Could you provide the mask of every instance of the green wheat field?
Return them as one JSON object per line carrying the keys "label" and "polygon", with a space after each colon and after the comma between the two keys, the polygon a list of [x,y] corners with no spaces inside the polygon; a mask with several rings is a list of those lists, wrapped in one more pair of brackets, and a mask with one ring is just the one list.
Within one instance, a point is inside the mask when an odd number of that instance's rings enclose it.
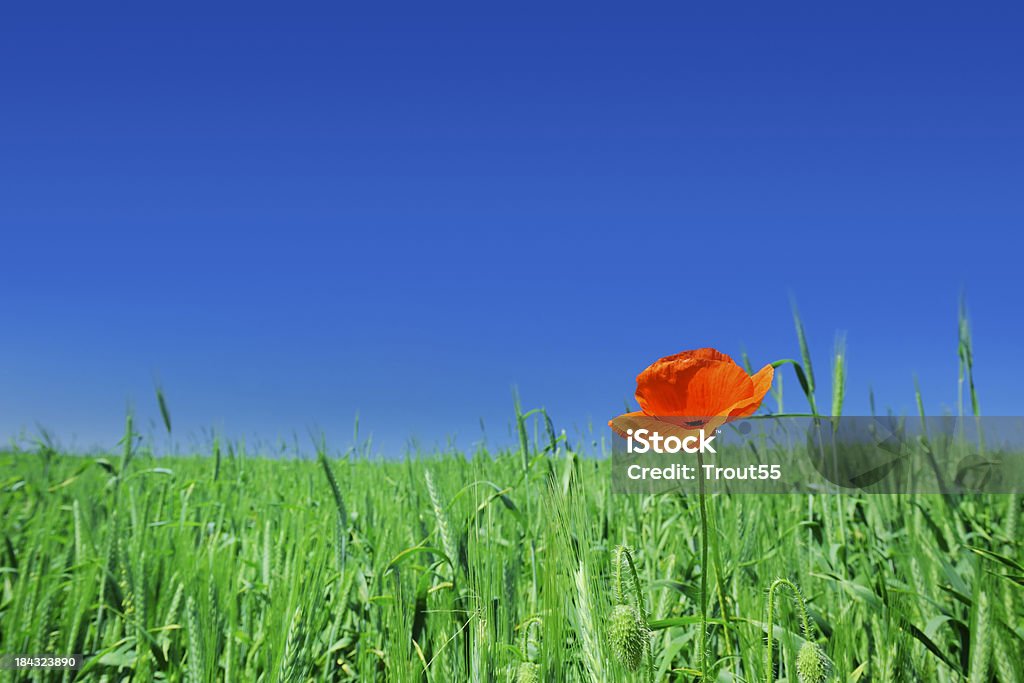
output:
{"label": "green wheat field", "polygon": [[[156,458],[129,418],[120,450],[103,456],[69,455],[45,445],[0,453],[0,654],[85,654],[80,670],[0,671],[2,681],[429,681],[803,681],[958,681],[1024,681],[1024,565],[1019,546],[1021,501],[1018,495],[659,495],[612,495],[609,460],[586,456],[540,411],[524,412],[516,407],[517,446],[506,450],[423,454],[398,462],[371,458],[365,447],[339,453],[320,443],[315,458],[282,460],[257,457],[239,443],[212,442],[207,454]],[[969,333],[962,319],[959,350],[966,411],[977,411]],[[788,361],[813,407],[814,375],[798,321],[799,361]],[[842,412],[843,348],[834,355],[832,415]],[[159,394],[168,429],[170,412]]]}

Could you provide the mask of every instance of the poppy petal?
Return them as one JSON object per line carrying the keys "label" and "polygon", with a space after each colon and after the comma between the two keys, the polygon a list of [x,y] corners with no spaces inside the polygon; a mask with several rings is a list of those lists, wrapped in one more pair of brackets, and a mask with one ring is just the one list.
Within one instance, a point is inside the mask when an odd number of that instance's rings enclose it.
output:
{"label": "poppy petal", "polygon": [[730,419],[751,416],[760,406],[764,397],[771,388],[774,374],[774,366],[767,365],[751,377],[754,392],[751,396],[732,405],[728,411]]}
{"label": "poppy petal", "polygon": [[684,351],[673,355],[662,358],[659,362],[682,360],[711,360],[725,362],[735,364],[735,361],[729,356],[713,348],[707,347]]}
{"label": "poppy petal", "polygon": [[627,430],[633,430],[646,429],[650,432],[657,432],[663,436],[675,436],[681,439],[690,436],[699,436],[702,428],[707,433],[711,433],[725,422],[725,417],[712,419],[700,428],[694,428],[688,427],[647,415],[642,412],[631,412],[617,417],[609,421],[609,426],[619,437],[628,438]]}
{"label": "poppy petal", "polygon": [[746,371],[726,356],[711,349],[700,349],[694,352],[686,352],[657,361],[642,372],[637,378],[636,398],[645,414],[656,416],[706,416],[728,415],[728,408],[750,396],[753,391],[753,383]]}

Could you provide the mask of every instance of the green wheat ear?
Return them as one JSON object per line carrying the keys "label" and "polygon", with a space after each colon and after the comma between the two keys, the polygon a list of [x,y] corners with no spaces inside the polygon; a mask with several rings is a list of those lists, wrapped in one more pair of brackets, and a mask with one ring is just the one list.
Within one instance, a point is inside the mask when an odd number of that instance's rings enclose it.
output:
{"label": "green wheat ear", "polygon": [[820,647],[816,644],[809,642],[805,642],[798,651],[797,662],[797,672],[800,683],[823,683],[826,679],[828,672],[828,661]]}
{"label": "green wheat ear", "polygon": [[539,675],[540,668],[538,664],[524,660],[518,667],[516,679],[516,683],[538,683],[540,679]]}
{"label": "green wheat ear", "polygon": [[621,604],[614,607],[611,614],[608,631],[611,648],[614,656],[627,670],[634,671],[639,668],[648,647],[649,631],[647,624],[637,609],[631,605]]}

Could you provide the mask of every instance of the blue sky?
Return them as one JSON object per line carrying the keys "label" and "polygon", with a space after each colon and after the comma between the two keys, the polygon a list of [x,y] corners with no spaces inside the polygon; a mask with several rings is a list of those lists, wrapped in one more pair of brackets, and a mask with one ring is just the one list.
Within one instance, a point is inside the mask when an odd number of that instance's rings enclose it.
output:
{"label": "blue sky", "polygon": [[[881,405],[910,411],[916,373],[930,411],[939,412],[956,400],[956,305],[965,290],[973,316],[981,406],[987,414],[1021,415],[1021,240],[1024,176],[1024,19],[1019,8],[781,5],[495,7],[468,5],[201,8],[70,6],[65,10],[8,6],[0,23],[3,96],[0,123],[0,434],[9,437],[44,424],[68,447],[113,446],[130,403],[148,428],[155,417],[154,380],[164,384],[180,442],[210,427],[267,441],[319,427],[344,448],[357,413],[384,453],[399,454],[409,438],[468,447],[479,440],[482,417],[491,443],[507,443],[513,384],[528,408],[543,405],[570,434],[592,422],[599,430],[632,393],[635,374],[659,356],[707,344],[762,364],[797,354],[788,297],[800,303],[825,392],[828,356],[837,330],[848,335],[848,411],[866,413],[869,384]],[[801,406],[788,376],[790,403]]]}

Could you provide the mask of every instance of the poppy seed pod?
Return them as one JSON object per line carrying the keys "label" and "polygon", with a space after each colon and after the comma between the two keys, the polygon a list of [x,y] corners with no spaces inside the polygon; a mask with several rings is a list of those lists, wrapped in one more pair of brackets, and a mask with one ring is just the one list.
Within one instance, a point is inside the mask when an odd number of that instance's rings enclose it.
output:
{"label": "poppy seed pod", "polygon": [[630,605],[620,604],[613,609],[609,623],[608,632],[609,640],[614,657],[628,670],[633,671],[638,669],[648,645],[649,630],[638,610]]}
{"label": "poppy seed pod", "polygon": [[800,683],[823,683],[826,679],[828,669],[826,657],[819,646],[810,642],[805,642],[798,651],[797,662],[797,672]]}
{"label": "poppy seed pod", "polygon": [[517,671],[516,683],[539,683],[539,667],[536,663],[525,661],[520,664]]}

